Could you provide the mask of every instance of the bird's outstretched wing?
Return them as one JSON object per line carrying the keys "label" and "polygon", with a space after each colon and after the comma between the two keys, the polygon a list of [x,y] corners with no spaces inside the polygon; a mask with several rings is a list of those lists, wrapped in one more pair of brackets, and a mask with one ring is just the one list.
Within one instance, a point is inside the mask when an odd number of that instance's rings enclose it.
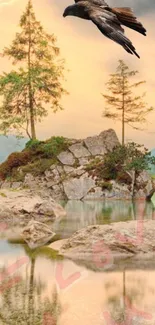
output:
{"label": "bird's outstretched wing", "polygon": [[116,15],[111,12],[108,11],[103,9],[98,9],[94,8],[90,10],[89,15],[89,16],[92,21],[104,35],[122,46],[128,53],[133,54],[135,54],[139,59],[139,55],[136,52],[136,50],[132,43],[124,34],[124,29],[122,28],[120,23]]}
{"label": "bird's outstretched wing", "polygon": [[[107,3],[103,0],[88,0],[86,1],[91,3],[90,4],[99,6],[108,7],[109,7]],[[83,0],[74,0],[76,4],[77,3],[81,1],[85,1]]]}

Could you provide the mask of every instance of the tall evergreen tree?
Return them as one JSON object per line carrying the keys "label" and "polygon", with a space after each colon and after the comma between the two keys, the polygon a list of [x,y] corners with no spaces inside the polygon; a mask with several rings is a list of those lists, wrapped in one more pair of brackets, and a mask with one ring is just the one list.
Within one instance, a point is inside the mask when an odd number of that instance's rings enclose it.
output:
{"label": "tall evergreen tree", "polygon": [[125,123],[136,129],[140,128],[134,124],[140,123],[141,124],[146,122],[146,118],[147,114],[151,112],[153,109],[152,107],[148,108],[146,102],[144,101],[145,93],[141,95],[134,95],[133,89],[138,87],[146,81],[134,82],[136,83],[130,83],[130,78],[131,78],[137,75],[138,71],[130,71],[128,67],[121,59],[115,73],[110,75],[110,78],[107,84],[107,89],[109,93],[107,94],[102,94],[105,100],[107,106],[104,111],[103,116],[107,118],[116,120],[121,121],[122,125],[122,145],[124,145],[125,139]]}
{"label": "tall evergreen tree", "polygon": [[36,19],[31,0],[29,0],[26,9],[21,18],[20,21],[21,32],[17,33],[10,47],[4,49],[3,56],[7,56],[12,60],[14,65],[21,63],[21,65],[17,71],[13,70],[9,73],[4,73],[0,77],[0,94],[3,99],[0,109],[0,113],[2,122],[0,128],[6,133],[11,129],[17,129],[18,131],[22,128],[26,129],[26,131],[30,138],[36,139],[36,128],[35,130],[36,121],[41,121],[42,118],[48,114],[47,104],[49,104],[55,113],[58,109],[62,109],[60,102],[61,97],[66,92],[62,85],[62,82],[64,70],[64,61],[59,59],[59,49],[56,45],[56,39],[54,34],[50,35],[46,33],[40,23]]}

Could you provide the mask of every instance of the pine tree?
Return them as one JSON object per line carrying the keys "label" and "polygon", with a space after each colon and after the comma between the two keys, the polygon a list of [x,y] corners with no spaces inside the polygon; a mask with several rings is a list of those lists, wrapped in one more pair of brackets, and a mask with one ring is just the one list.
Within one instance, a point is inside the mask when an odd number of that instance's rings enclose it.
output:
{"label": "pine tree", "polygon": [[130,83],[130,78],[131,78],[137,75],[138,71],[130,71],[128,67],[121,59],[115,73],[110,75],[110,78],[107,84],[107,90],[110,92],[107,94],[101,94],[104,98],[107,105],[104,111],[103,116],[107,118],[116,120],[121,121],[122,127],[122,145],[124,145],[125,139],[125,123],[132,127],[136,129],[141,129],[137,126],[134,125],[138,123],[142,124],[146,122],[146,118],[147,114],[151,112],[153,109],[152,107],[148,108],[144,100],[145,94],[140,95],[136,95],[133,93],[133,89],[138,87],[146,81],[134,82],[136,83]]}
{"label": "pine tree", "polygon": [[54,35],[50,35],[45,32],[40,22],[36,20],[36,19],[31,0],[29,0],[25,11],[20,20],[20,24],[21,32],[17,33],[10,47],[4,49],[3,56],[8,56],[12,61],[14,65],[21,64],[17,71],[13,70],[9,73],[4,73],[0,77],[0,94],[3,100],[0,109],[0,113],[2,122],[0,128],[6,133],[12,129],[20,130],[24,128],[31,139],[36,139],[36,128],[35,130],[36,121],[41,121],[43,117],[48,115],[47,103],[48,105],[49,103],[54,112],[62,108],[60,104],[60,100],[62,96],[66,92],[62,85],[64,69],[64,61],[59,59],[59,49],[56,45],[56,39]]}

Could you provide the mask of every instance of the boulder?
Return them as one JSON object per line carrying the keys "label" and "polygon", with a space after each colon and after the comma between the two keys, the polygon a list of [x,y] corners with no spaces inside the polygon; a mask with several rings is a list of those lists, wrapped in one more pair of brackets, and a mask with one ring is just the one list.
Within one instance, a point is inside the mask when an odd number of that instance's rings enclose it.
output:
{"label": "boulder", "polygon": [[11,186],[12,189],[17,190],[22,188],[23,183],[21,182],[13,182]]}
{"label": "boulder", "polygon": [[51,222],[59,217],[64,217],[66,214],[65,210],[57,203],[53,199],[49,197],[48,198],[44,198],[27,190],[15,191],[3,190],[4,194],[0,196],[0,217],[1,221],[4,220],[4,216],[6,216],[6,221],[18,222],[22,222],[26,223],[32,219],[32,218],[38,221],[42,220]]}
{"label": "boulder", "polygon": [[11,188],[11,182],[7,181],[4,181],[1,185],[1,189],[7,189]]}
{"label": "boulder", "polygon": [[138,259],[145,258],[151,256],[151,261],[155,255],[154,232],[154,220],[143,220],[143,235],[142,239],[138,240],[137,235],[137,222],[135,219],[134,221],[120,222],[113,223],[109,225],[94,225],[81,229],[73,234],[61,247],[59,253],[76,261],[85,262],[91,261],[94,269],[107,268],[114,268],[115,262],[119,261],[125,258],[130,257],[131,262],[133,257],[135,263]]}
{"label": "boulder", "polygon": [[76,144],[75,144],[69,147],[69,150],[73,153],[76,158],[78,158],[90,156],[90,152],[81,144],[83,143],[78,143]]}
{"label": "boulder", "polygon": [[60,162],[65,165],[71,165],[71,166],[75,163],[75,159],[72,153],[67,151],[64,151],[60,153],[57,157]]}
{"label": "boulder", "polygon": [[69,180],[65,180],[63,183],[64,191],[68,199],[73,200],[79,200],[85,197],[90,190],[94,187],[95,187],[95,181],[90,177],[89,177],[88,173],[86,173],[79,178],[70,178]]}
{"label": "boulder", "polygon": [[75,171],[75,168],[70,166],[65,165],[64,168],[65,173],[68,174],[69,174]]}
{"label": "boulder", "polygon": [[79,158],[79,164],[82,166],[84,166],[88,164],[89,163],[89,159],[85,157],[81,158]]}
{"label": "boulder", "polygon": [[149,174],[145,169],[144,171],[142,171],[136,179],[135,183],[135,187],[134,196],[136,198],[147,198],[147,197],[151,191],[152,191],[154,187],[151,176]]}
{"label": "boulder", "polygon": [[33,249],[44,245],[48,243],[55,235],[55,234],[49,227],[42,223],[32,220],[31,220],[26,227],[25,226],[21,233],[21,236],[31,249]]}
{"label": "boulder", "polygon": [[91,154],[95,156],[96,155],[104,155],[108,150],[112,151],[114,147],[120,144],[116,134],[114,130],[110,129],[109,130],[101,132],[99,136],[95,136],[86,138],[84,141],[85,144]]}
{"label": "boulder", "polygon": [[132,199],[132,192],[127,184],[119,183],[113,180],[109,182],[112,184],[112,190],[109,190],[111,191],[105,189],[104,191],[103,189],[103,194],[105,198],[109,198],[122,199]]}

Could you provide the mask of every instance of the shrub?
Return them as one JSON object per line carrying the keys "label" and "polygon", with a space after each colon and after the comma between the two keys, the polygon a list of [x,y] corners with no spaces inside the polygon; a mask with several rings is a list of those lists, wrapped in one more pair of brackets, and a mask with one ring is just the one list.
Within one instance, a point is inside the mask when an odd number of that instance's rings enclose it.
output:
{"label": "shrub", "polygon": [[34,162],[27,165],[22,168],[22,172],[24,175],[28,173],[30,173],[35,176],[38,176],[44,174],[45,171],[50,168],[50,166],[55,162],[51,159],[47,159],[43,158],[44,159],[39,159]]}
{"label": "shrub", "polygon": [[103,180],[107,181],[112,179],[129,184],[131,184],[131,180],[129,174],[128,176],[127,171],[134,170],[136,174],[143,170],[150,170],[150,164],[155,164],[155,158],[151,157],[151,153],[147,149],[140,145],[136,144],[132,142],[122,146],[120,145],[114,148],[112,152],[105,153],[103,160],[91,162],[86,168],[92,176],[96,176],[98,180]]}
{"label": "shrub", "polygon": [[48,140],[47,141],[31,140],[26,144],[26,149],[30,149],[32,153],[32,155],[40,155],[44,158],[51,158],[55,157],[63,150],[67,149],[67,141],[62,137],[57,137],[53,136]]}
{"label": "shrub", "polygon": [[5,162],[0,165],[0,177],[3,181],[5,178],[10,176],[13,169],[23,165],[26,165],[28,162],[30,158],[30,152],[28,151],[25,151],[21,152],[16,152],[11,154]]}
{"label": "shrub", "polygon": [[121,183],[124,183],[130,185],[132,183],[132,179],[128,173],[124,171],[120,171],[122,172],[118,172],[117,177],[117,181]]}
{"label": "shrub", "polygon": [[101,190],[106,190],[111,191],[113,186],[112,185],[110,182],[103,181],[99,181],[101,182],[98,182],[98,186],[99,186],[103,189]]}
{"label": "shrub", "polygon": [[52,137],[47,141],[46,141],[43,146],[42,144],[43,150],[44,157],[48,158],[51,157],[55,157],[62,151],[67,149],[67,143],[65,139],[66,138],[60,137]]}
{"label": "shrub", "polygon": [[92,160],[87,164],[85,168],[87,171],[91,171],[95,169],[100,165],[101,161],[101,159],[97,157],[98,158],[96,158]]}
{"label": "shrub", "polygon": [[32,149],[36,150],[41,143],[41,141],[37,140],[38,139],[32,140],[33,139],[29,140],[26,144],[26,148],[31,149]]}

